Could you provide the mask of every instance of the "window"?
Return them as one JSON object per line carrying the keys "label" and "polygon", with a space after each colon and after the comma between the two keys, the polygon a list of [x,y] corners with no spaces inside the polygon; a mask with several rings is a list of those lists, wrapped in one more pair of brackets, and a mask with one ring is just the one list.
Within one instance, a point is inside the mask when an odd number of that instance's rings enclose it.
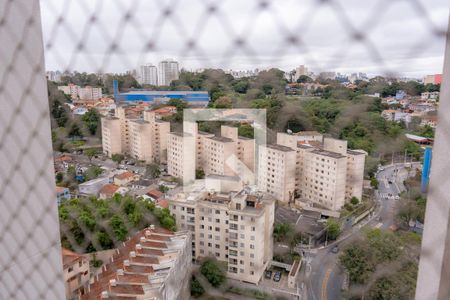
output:
{"label": "window", "polygon": [[254,258],[254,254],[252,252],[250,255],[251,258]]}
{"label": "window", "polygon": [[215,231],[218,232],[220,232],[220,227],[215,227]]}
{"label": "window", "polygon": [[250,244],[250,249],[254,249],[254,245],[252,244]]}
{"label": "window", "polygon": [[220,245],[219,244],[215,244],[215,248],[218,249],[220,249]]}

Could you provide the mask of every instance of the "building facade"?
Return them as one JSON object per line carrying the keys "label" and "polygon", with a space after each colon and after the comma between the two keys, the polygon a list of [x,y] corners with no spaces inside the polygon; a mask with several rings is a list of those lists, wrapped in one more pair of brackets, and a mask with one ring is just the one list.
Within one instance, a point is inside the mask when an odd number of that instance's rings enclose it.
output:
{"label": "building facade", "polygon": [[180,228],[193,231],[193,257],[198,260],[204,257],[213,257],[228,264],[227,277],[238,280],[258,284],[273,255],[273,242],[272,238],[275,200],[269,194],[253,192],[245,186],[240,192],[217,193],[203,188],[187,194],[179,192],[173,193],[169,198],[169,208],[176,218],[177,224]]}
{"label": "building facade", "polygon": [[140,66],[139,78],[139,82],[140,84],[144,84],[156,86],[158,85],[158,72],[157,67],[151,64],[146,64],[148,65],[144,65]]}
{"label": "building facade", "polygon": [[[278,200],[287,203],[291,202],[293,193],[295,199],[295,203],[301,206],[313,206],[334,211],[341,209],[343,205],[353,197],[362,198],[365,157],[367,153],[361,150],[347,150],[347,141],[324,137],[316,132],[300,132],[295,134],[277,133],[277,145],[270,145],[260,150],[258,185],[261,190],[271,194]],[[291,184],[294,180],[294,188]]]}
{"label": "building facade", "polygon": [[167,155],[167,147],[168,135],[170,131],[170,122],[161,121],[154,112],[148,111],[143,111],[143,119],[131,119],[127,117],[124,107],[117,107],[115,113],[115,117],[104,117],[101,119],[102,125],[102,140],[103,152],[110,157],[114,154],[126,154],[138,160],[142,160],[148,162],[165,162]]}
{"label": "building facade", "polygon": [[169,59],[167,60],[161,61],[158,66],[158,85],[163,86],[169,86],[170,84],[173,80],[177,80],[179,77],[179,67],[178,62],[177,62],[173,60]]}
{"label": "building facade", "polygon": [[63,269],[65,286],[66,294],[66,299],[78,299],[79,295],[85,291],[86,286],[89,282],[90,277],[89,262],[87,258],[82,255],[76,253],[62,247],[62,251]]}
{"label": "building facade", "polygon": [[[186,134],[194,139],[195,143],[195,153],[184,149],[183,134],[173,132],[168,135],[167,149],[168,163],[168,173],[175,177],[182,178],[184,174],[183,169],[188,170],[202,169],[206,175],[217,175],[234,176],[242,174],[248,170],[252,172],[255,170],[254,162],[255,154],[255,140],[238,136],[238,128],[229,126],[221,126],[221,136],[216,136],[210,133],[198,132],[197,127],[194,130],[194,136]],[[195,158],[193,161],[191,157]]]}

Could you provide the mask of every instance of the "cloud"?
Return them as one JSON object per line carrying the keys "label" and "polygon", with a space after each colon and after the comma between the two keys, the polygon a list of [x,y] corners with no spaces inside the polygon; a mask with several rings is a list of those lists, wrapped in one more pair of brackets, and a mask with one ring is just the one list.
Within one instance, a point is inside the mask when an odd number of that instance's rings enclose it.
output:
{"label": "cloud", "polygon": [[346,72],[361,71],[370,73],[397,72],[404,75],[417,76],[442,71],[445,39],[443,34],[448,24],[449,3],[445,0],[365,1],[353,0],[259,1],[225,0],[221,1],[193,0],[160,1],[118,0],[113,1],[101,0],[80,1],[58,0],[41,0],[47,69],[68,69],[84,71],[103,71],[122,72],[148,62],[155,63],[167,57],[178,59],[185,68],[217,67],[239,69],[278,67],[288,71],[300,64],[305,64],[314,71],[331,70]]}

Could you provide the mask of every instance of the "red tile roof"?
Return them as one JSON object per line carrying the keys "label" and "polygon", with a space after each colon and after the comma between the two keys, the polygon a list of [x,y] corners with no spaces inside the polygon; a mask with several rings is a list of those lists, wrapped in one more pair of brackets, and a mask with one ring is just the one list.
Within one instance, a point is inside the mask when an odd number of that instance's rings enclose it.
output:
{"label": "red tile roof", "polygon": [[160,199],[157,201],[157,205],[161,208],[169,208],[169,204],[168,200],[164,199]]}
{"label": "red tile roof", "polygon": [[56,186],[56,193],[63,193],[65,191],[66,187],[64,187]]}
{"label": "red tile roof", "polygon": [[162,192],[156,189],[154,189],[147,192],[148,197],[149,196],[156,199],[157,199],[164,195],[163,194]]}
{"label": "red tile roof", "polygon": [[[145,294],[147,287],[152,287],[153,283],[149,282],[149,278],[154,272],[153,265],[159,264],[164,255],[164,249],[168,249],[167,241],[170,241],[174,233],[168,230],[160,228],[147,228],[137,233],[124,243],[122,247],[118,248],[112,258],[110,263],[102,267],[102,271],[98,276],[94,277],[94,282],[86,289],[87,293],[81,296],[81,300],[94,299],[101,299],[102,292],[108,293],[108,299],[134,299]],[[156,240],[161,242],[152,242]],[[142,246],[139,249],[138,244]]]}
{"label": "red tile roof", "polygon": [[65,268],[69,266],[82,259],[83,259],[83,256],[72,251],[68,249],[64,248],[62,248],[62,252],[63,266]]}
{"label": "red tile roof", "polygon": [[120,187],[114,184],[106,184],[101,188],[99,193],[108,196],[112,196],[119,188]]}
{"label": "red tile roof", "polygon": [[115,176],[116,178],[120,180],[127,179],[134,176],[134,173],[130,172],[131,171],[127,171],[125,172]]}

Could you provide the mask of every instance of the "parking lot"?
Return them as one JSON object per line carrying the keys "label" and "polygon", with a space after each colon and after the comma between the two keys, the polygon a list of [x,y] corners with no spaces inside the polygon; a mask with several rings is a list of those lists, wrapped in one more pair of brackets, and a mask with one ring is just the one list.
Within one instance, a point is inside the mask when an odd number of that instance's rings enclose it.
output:
{"label": "parking lot", "polygon": [[[285,270],[274,267],[272,267],[268,270],[272,271],[271,278],[266,278],[266,272],[264,275],[262,279],[260,284],[265,286],[266,287],[280,289],[287,289],[288,287],[288,274]],[[281,272],[281,278],[279,282],[274,281],[275,272],[277,272],[277,271]]]}

